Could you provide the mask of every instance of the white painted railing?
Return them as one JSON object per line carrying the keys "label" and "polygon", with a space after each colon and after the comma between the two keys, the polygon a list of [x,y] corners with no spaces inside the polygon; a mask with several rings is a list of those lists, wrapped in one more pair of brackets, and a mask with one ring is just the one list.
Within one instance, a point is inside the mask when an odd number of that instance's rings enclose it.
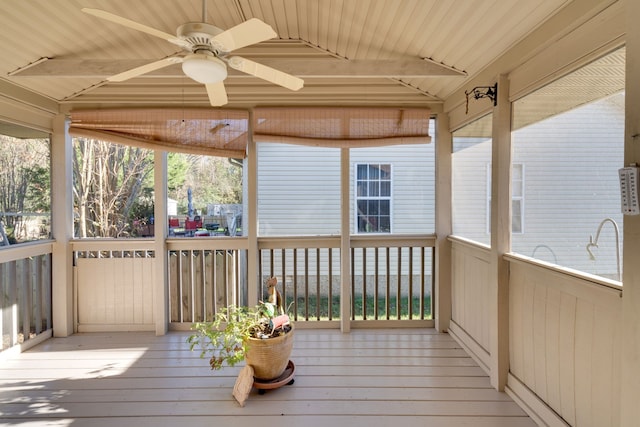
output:
{"label": "white painted railing", "polygon": [[[434,237],[430,235],[420,236],[377,236],[352,237],[350,251],[350,277],[340,278],[340,237],[258,238],[257,261],[258,281],[248,280],[249,262],[249,238],[232,237],[167,239],[166,243],[169,323],[174,327],[208,319],[221,308],[231,304],[247,305],[251,285],[260,300],[266,297],[265,283],[269,277],[276,276],[288,311],[298,321],[323,322],[340,320],[341,296],[340,288],[344,282],[349,286],[350,321],[424,321],[431,318],[432,273]],[[154,330],[154,283],[163,278],[156,278],[154,242],[150,240],[108,240],[73,241],[75,270],[76,326],[78,331],[115,330]]]}
{"label": "white painted railing", "polygon": [[340,278],[340,237],[263,238],[259,240],[260,260],[259,270],[262,284],[271,276],[276,276],[283,286],[283,299],[297,321],[328,321],[340,319],[340,287],[342,283],[350,283],[351,307],[351,320],[361,321],[374,320],[424,320],[431,317],[432,310],[431,301],[432,289],[433,247],[436,240],[431,236],[352,236],[350,248],[351,277]]}
{"label": "white painted railing", "polygon": [[51,258],[52,246],[51,242],[41,242],[4,247],[0,252],[0,351],[4,351],[17,346],[23,345],[46,333],[50,334],[52,326],[51,305]]}
{"label": "white painted railing", "polygon": [[554,425],[555,417],[560,416],[568,425],[584,427],[615,426],[620,424],[619,411],[621,373],[620,368],[622,305],[622,289],[597,282],[598,278],[579,277],[571,272],[550,268],[520,257],[509,256],[510,268],[509,301],[509,337],[510,371],[508,386],[527,406],[535,408],[545,406],[551,409],[540,413],[546,425]]}
{"label": "white painted railing", "polygon": [[473,354],[478,363],[488,372],[489,370],[490,346],[489,327],[490,323],[489,298],[490,294],[489,271],[490,252],[488,247],[456,238],[452,240],[451,270],[452,314],[450,333],[463,343],[469,352]]}
{"label": "white painted railing", "polygon": [[75,327],[78,332],[110,331],[155,330],[154,306],[155,260],[155,253],[153,249],[153,242],[146,240],[108,240],[85,240],[73,242],[74,263]]}
{"label": "white painted railing", "polygon": [[168,241],[168,271],[170,323],[189,323],[211,319],[218,310],[231,304],[240,305],[247,305],[247,248],[248,240],[244,238],[234,238],[218,237],[213,239],[209,238],[176,239]]}
{"label": "white painted railing", "polygon": [[[508,254],[503,257],[509,264],[508,336],[509,368],[506,390],[540,425],[593,427],[619,425],[620,371],[622,288],[612,281],[544,263],[529,258]],[[486,246],[452,237],[452,320],[449,332],[469,351],[487,372],[491,374],[491,315],[490,250]]]}

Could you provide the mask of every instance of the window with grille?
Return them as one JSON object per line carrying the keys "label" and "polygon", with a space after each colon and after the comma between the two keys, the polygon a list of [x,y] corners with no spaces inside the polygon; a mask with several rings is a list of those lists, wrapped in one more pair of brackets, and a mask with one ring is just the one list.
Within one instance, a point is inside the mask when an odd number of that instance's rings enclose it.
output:
{"label": "window with grille", "polygon": [[356,211],[357,233],[391,233],[391,202],[392,198],[391,189],[391,164],[372,163],[356,164]]}

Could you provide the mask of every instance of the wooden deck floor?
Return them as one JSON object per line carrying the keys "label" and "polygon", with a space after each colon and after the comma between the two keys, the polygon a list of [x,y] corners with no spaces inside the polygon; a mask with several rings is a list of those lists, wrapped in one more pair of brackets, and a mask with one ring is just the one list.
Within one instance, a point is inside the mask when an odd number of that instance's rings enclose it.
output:
{"label": "wooden deck floor", "polygon": [[461,426],[486,427],[535,427],[535,423],[505,394],[491,389],[487,376],[450,336],[429,330],[354,330],[349,335],[332,330],[298,330],[296,334],[292,360],[296,363],[295,383],[259,396],[255,388],[243,408],[230,396],[239,367],[210,372],[207,362],[189,350],[185,341],[187,333],[175,331],[159,338],[149,333],[81,334],[65,338],[54,338],[10,360],[0,361],[0,425],[140,427],[153,426],[242,426],[265,427],[273,426],[338,427],[418,426],[441,427]]}

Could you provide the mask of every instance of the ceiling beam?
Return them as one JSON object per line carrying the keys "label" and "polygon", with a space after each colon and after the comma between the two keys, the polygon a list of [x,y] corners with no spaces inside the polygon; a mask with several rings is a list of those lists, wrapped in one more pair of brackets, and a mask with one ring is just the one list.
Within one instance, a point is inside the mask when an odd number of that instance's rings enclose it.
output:
{"label": "ceiling beam", "polygon": [[[306,58],[292,59],[260,58],[255,61],[268,66],[299,77],[380,78],[378,77],[418,78],[444,76],[457,76],[466,77],[466,73],[430,60],[411,57],[402,57],[397,59],[381,60],[348,60],[321,58]],[[154,61],[153,59],[145,60],[124,60],[50,59],[47,58],[8,73],[13,77],[90,78],[105,78]],[[144,75],[140,77],[184,77],[179,65],[173,65]],[[249,76],[228,67],[229,76]]]}

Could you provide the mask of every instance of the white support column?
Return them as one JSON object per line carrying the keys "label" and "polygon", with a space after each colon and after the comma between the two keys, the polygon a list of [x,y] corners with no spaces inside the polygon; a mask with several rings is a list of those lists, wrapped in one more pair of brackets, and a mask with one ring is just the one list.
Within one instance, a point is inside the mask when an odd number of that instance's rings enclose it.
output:
{"label": "white support column", "polygon": [[503,255],[510,251],[511,243],[511,107],[509,100],[509,82],[506,76],[502,75],[498,77],[498,100],[493,112],[492,139],[491,204],[491,259],[490,284],[492,288],[490,298],[491,303],[490,310],[490,377],[492,386],[501,392],[505,388],[509,366],[509,309],[508,289],[509,283],[508,264],[503,260]]}
{"label": "white support column", "polygon": [[[621,386],[621,427],[636,427],[640,419],[640,406],[637,399],[640,394],[640,326],[640,262],[640,216],[625,216],[623,224],[623,292],[622,335]],[[633,163],[640,164],[640,79],[640,29],[637,20],[640,15],[640,3],[636,0],[627,0],[625,4],[627,21],[626,66],[625,144],[624,157],[625,166]]]}
{"label": "white support column", "polygon": [[154,207],[154,241],[155,263],[155,288],[153,293],[154,299],[154,316],[156,335],[164,335],[168,330],[170,320],[169,315],[168,264],[168,260],[166,240],[168,228],[167,203],[167,199],[168,195],[167,190],[167,152],[156,150],[154,154],[154,192],[155,196]]}
{"label": "white support column", "polygon": [[341,235],[340,258],[341,262],[340,275],[341,279],[340,296],[340,315],[341,331],[344,333],[350,332],[351,326],[351,285],[350,280],[351,276],[350,271],[351,261],[350,238],[350,154],[348,148],[341,148]]}
{"label": "white support column", "polygon": [[258,304],[259,297],[258,293],[260,276],[258,269],[259,250],[258,249],[258,234],[257,191],[258,180],[257,161],[257,148],[252,136],[253,113],[251,110],[249,114],[248,145],[247,159],[245,166],[247,169],[247,199],[245,202],[248,211],[246,221],[243,219],[243,226],[246,230],[248,240],[247,269],[247,283],[248,287],[247,294],[248,306],[253,306]]}
{"label": "white support column", "polygon": [[451,245],[447,237],[452,234],[452,217],[451,213],[452,205],[452,135],[449,129],[449,121],[447,113],[439,113],[436,119],[435,174],[435,205],[436,209],[435,220],[436,243],[435,250],[435,295],[432,296],[436,330],[444,333],[448,330],[452,312],[451,275]]}
{"label": "white support column", "polygon": [[52,231],[54,239],[52,259],[52,315],[54,337],[65,337],[74,333],[74,312],[76,308],[74,304],[73,281],[73,257],[70,240],[73,236],[73,195],[72,184],[73,180],[72,159],[72,142],[67,130],[67,120],[63,114],[58,114],[53,122],[53,133],[51,143],[51,195]]}

